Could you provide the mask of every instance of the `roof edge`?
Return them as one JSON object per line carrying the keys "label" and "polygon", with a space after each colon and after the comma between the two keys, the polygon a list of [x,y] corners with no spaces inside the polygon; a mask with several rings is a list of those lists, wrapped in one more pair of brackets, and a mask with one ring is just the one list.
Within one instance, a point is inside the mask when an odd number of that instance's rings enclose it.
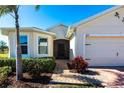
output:
{"label": "roof edge", "polygon": [[63,24],[57,24],[53,26],[46,29],[47,30],[49,31],[54,28],[59,26],[63,26],[68,28],[68,26]]}
{"label": "roof edge", "polygon": [[[31,29],[35,31],[40,32],[46,34],[53,35],[51,36],[56,36],[56,34],[51,32],[49,32],[46,30],[41,29],[36,27],[20,27],[20,30],[27,30],[25,29],[29,30],[27,29],[31,30]],[[11,30],[14,30],[16,28],[14,27],[3,27],[1,28],[0,29],[1,30],[9,30],[7,31]]]}

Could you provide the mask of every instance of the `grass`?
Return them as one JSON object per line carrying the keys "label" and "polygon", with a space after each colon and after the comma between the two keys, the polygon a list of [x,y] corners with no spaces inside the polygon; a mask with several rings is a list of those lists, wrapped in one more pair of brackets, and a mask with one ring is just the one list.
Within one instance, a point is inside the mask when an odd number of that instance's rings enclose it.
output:
{"label": "grass", "polygon": [[79,84],[81,85],[75,84],[56,84],[55,83],[54,88],[95,88],[95,87],[89,84]]}
{"label": "grass", "polygon": [[91,88],[89,87],[93,88],[93,86],[88,84],[84,85],[86,84],[82,85],[70,85],[66,84],[68,85],[60,85],[60,88]]}
{"label": "grass", "polygon": [[0,58],[8,58],[8,54],[0,54]]}

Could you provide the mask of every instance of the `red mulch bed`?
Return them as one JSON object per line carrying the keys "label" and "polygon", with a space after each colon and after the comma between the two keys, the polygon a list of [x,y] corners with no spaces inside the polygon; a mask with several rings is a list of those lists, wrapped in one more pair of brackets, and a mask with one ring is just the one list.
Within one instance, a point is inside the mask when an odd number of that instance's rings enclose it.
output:
{"label": "red mulch bed", "polygon": [[23,74],[23,79],[20,81],[16,81],[16,75],[17,74],[13,73],[8,77],[8,86],[6,87],[11,88],[44,88],[49,87],[46,85],[48,85],[50,80],[51,80],[52,73],[42,73],[40,77],[38,78],[33,78],[35,79],[32,78],[26,73]]}

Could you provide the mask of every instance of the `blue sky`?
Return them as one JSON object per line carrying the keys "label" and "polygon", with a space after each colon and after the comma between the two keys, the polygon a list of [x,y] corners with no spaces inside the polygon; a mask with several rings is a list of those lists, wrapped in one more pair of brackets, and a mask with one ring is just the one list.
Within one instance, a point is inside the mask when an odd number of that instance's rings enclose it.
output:
{"label": "blue sky", "polygon": [[[83,5],[80,6],[76,5],[75,6],[69,5],[68,6],[60,5],[54,6],[56,5],[50,5],[46,6],[45,5],[41,6],[41,7],[39,11],[35,11],[34,6],[21,6],[20,9],[20,23],[21,27],[38,27],[44,29],[48,28],[57,24],[62,23],[66,25],[71,25],[90,16],[94,15],[102,11],[104,11],[104,10],[112,7],[112,5],[108,6],[110,5],[101,6],[103,5],[99,6]],[[14,27],[14,21],[12,17],[7,15],[8,16],[5,16],[1,18],[0,19],[0,27]]]}
{"label": "blue sky", "polygon": [[[101,5],[97,6],[93,5],[79,5],[81,6],[77,5],[47,5],[49,6],[44,5],[42,6],[41,7],[39,11],[34,10],[34,6],[22,6],[21,5],[19,14],[20,16],[20,20],[19,18],[20,26],[23,27],[37,27],[42,29],[46,29],[53,26],[61,23],[66,25],[68,26],[87,18],[96,14],[112,7],[114,6],[110,5]],[[14,27],[15,25],[14,20],[11,16],[7,15],[8,16],[4,16],[0,18],[0,27]],[[8,41],[7,40],[7,38],[0,36],[0,40]]]}

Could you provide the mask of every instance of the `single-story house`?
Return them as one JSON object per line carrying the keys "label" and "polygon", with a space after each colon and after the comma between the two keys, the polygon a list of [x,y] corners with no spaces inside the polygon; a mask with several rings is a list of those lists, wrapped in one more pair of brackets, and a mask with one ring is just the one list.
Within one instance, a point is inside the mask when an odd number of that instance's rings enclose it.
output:
{"label": "single-story house", "polygon": [[[33,28],[24,27],[26,28],[21,28],[20,31],[20,41],[22,53],[22,57],[36,57],[49,56],[53,56],[53,40],[56,36],[55,34],[50,32],[44,31],[40,29],[32,27]],[[2,29],[2,34],[8,36],[10,57],[16,57],[16,37],[15,28],[2,28],[1,31]]]}
{"label": "single-story house", "polygon": [[[26,27],[20,28],[20,41],[22,52],[22,56],[25,57],[36,57],[53,56],[57,59],[72,59],[77,56],[81,56],[87,61],[88,61],[90,66],[124,66],[124,6],[116,6],[112,8],[95,15],[87,19],[72,25],[73,26],[66,26],[62,24],[60,24],[56,26],[50,28],[45,31],[41,29],[34,27]],[[15,45],[16,47],[16,41],[15,28],[1,28],[1,34],[4,35],[8,36],[10,53],[10,57],[15,57],[16,55],[16,50]]]}
{"label": "single-story house", "polygon": [[[20,28],[20,41],[22,56],[24,58],[28,58],[41,57],[54,56],[59,59],[69,59],[69,41],[66,37],[65,38],[68,27],[64,25],[60,24],[56,26],[51,28],[47,29],[47,31],[45,31],[41,29],[34,27],[26,27]],[[4,35],[8,36],[9,46],[9,55],[11,58],[15,58],[16,56],[16,35],[15,28],[1,28],[1,31],[0,31],[2,35]]]}

